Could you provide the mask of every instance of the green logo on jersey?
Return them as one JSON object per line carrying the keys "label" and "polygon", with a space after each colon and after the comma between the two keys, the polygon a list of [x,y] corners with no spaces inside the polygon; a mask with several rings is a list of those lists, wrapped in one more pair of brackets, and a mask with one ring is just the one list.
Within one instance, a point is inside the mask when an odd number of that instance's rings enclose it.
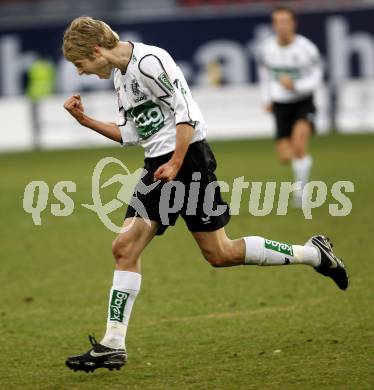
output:
{"label": "green logo on jersey", "polygon": [[273,75],[273,79],[278,80],[281,75],[288,75],[291,79],[295,80],[300,79],[300,71],[298,68],[288,67],[272,67],[271,70]]}
{"label": "green logo on jersey", "polygon": [[166,72],[164,72],[158,76],[158,79],[161,83],[168,91],[172,93],[174,90],[174,88]]}
{"label": "green logo on jersey", "polygon": [[129,296],[129,293],[120,291],[118,290],[113,290],[111,299],[110,308],[110,321],[116,321],[123,322],[125,305]]}
{"label": "green logo on jersey", "polygon": [[280,253],[291,256],[293,256],[293,250],[292,245],[275,241],[271,240],[265,239],[265,248],[268,249],[279,252]]}
{"label": "green logo on jersey", "polygon": [[138,132],[140,138],[144,140],[148,138],[160,130],[164,125],[164,116],[160,106],[149,100],[138,106],[132,108],[127,112],[133,120]]}

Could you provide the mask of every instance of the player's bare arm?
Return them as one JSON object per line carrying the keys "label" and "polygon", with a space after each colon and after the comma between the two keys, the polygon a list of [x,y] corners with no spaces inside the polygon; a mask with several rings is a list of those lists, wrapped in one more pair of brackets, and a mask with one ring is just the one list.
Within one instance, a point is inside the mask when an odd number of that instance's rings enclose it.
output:
{"label": "player's bare arm", "polygon": [[64,104],[64,108],[83,126],[91,129],[104,136],[117,142],[121,142],[121,135],[119,127],[115,123],[105,122],[99,121],[86,115],[84,109],[81,97],[79,94],[75,94],[67,99]]}

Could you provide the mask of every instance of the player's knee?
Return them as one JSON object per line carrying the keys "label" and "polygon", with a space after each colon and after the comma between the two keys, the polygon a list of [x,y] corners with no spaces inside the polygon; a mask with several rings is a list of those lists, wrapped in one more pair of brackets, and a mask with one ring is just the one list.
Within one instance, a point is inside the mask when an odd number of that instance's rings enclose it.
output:
{"label": "player's knee", "polygon": [[114,240],[112,244],[112,253],[116,261],[120,260],[121,259],[127,259],[131,257],[131,242],[130,238],[125,235],[121,235]]}

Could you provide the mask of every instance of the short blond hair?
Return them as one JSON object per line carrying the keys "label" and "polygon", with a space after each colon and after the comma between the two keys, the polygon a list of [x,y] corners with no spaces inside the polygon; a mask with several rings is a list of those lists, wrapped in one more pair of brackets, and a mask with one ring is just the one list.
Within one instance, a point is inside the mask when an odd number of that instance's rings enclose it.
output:
{"label": "short blond hair", "polygon": [[91,18],[92,17],[83,16],[73,20],[64,33],[63,42],[63,56],[69,61],[74,62],[83,59],[94,59],[93,50],[95,46],[100,46],[107,49],[113,49],[119,42],[119,35],[111,29],[107,24],[102,21]]}

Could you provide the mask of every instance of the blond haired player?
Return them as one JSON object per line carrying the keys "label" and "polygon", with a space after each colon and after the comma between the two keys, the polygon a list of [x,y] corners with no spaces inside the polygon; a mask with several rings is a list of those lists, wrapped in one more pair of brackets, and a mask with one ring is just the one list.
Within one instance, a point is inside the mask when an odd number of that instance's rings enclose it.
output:
{"label": "blond haired player", "polygon": [[[91,337],[92,348],[86,353],[68,358],[65,363],[69,368],[89,372],[101,367],[119,369],[127,359],[125,339],[132,308],[141,286],[140,257],[143,250],[156,236],[161,234],[181,216],[207,261],[214,267],[226,267],[240,265],[269,265],[304,264],[314,268],[318,272],[332,278],[341,289],[347,289],[348,280],[344,265],[333,253],[329,240],[322,235],[314,236],[304,245],[291,245],[255,236],[249,236],[233,240],[227,237],[224,227],[229,221],[230,216],[227,204],[222,200],[215,176],[216,160],[206,140],[206,124],[181,71],[167,52],[160,48],[134,42],[121,42],[115,32],[104,22],[87,17],[82,17],[73,21],[64,34],[63,50],[65,58],[75,64],[79,74],[94,74],[101,78],[110,78],[114,73],[114,83],[118,96],[120,117],[118,123],[106,123],[93,119],[85,113],[83,102],[78,94],[71,96],[64,104],[65,109],[81,124],[123,145],[140,144],[145,151],[144,173],[126,213],[123,225],[126,229],[116,237],[112,245],[115,267],[112,287],[109,294],[109,299],[106,332],[100,343]],[[182,206],[170,213],[167,222],[162,216],[160,210],[162,196],[171,185],[183,185],[187,188],[196,188],[196,181],[200,182],[197,196],[182,197]],[[138,217],[134,201],[141,202],[147,212],[148,220]],[[190,201],[193,197],[196,201],[192,208]],[[206,207],[206,199],[210,207]]]}

